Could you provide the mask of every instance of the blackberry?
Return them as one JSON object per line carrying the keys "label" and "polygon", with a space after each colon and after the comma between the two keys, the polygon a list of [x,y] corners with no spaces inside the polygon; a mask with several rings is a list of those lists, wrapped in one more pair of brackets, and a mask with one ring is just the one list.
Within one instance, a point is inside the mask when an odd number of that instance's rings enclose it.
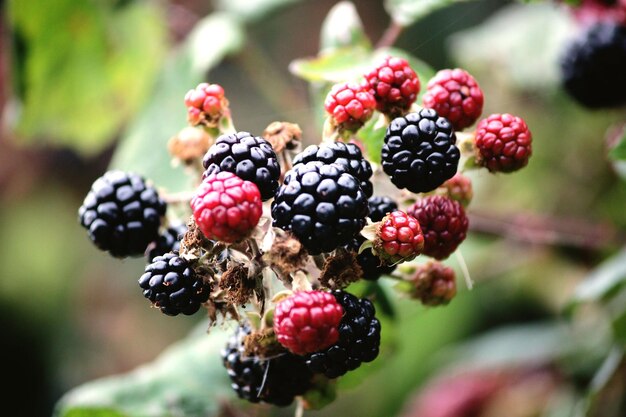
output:
{"label": "blackberry", "polygon": [[418,112],[395,118],[390,124],[385,135],[381,156],[383,169],[394,185],[401,189],[405,188],[414,193],[427,192],[435,189],[456,173],[460,157],[459,149],[455,146],[456,136],[448,120],[439,116],[434,109],[423,109]]}
{"label": "blackberry", "polygon": [[293,234],[311,255],[329,252],[348,243],[363,228],[368,211],[367,200],[356,178],[344,171],[343,166],[335,164],[328,165],[318,161],[314,161],[304,164],[298,164],[285,174],[284,184],[280,187],[272,204],[273,225]]}
{"label": "blackberry", "polygon": [[253,136],[247,132],[240,132],[233,134],[227,134],[219,137],[203,158],[203,165],[206,170],[202,177],[205,178],[212,174],[224,171],[233,173],[242,179],[253,182],[259,189],[263,201],[271,199],[279,186],[278,182],[281,172],[277,157],[270,143],[263,138]]}
{"label": "blackberry", "polygon": [[390,266],[383,264],[379,258],[372,251],[369,247],[359,254],[358,251],[361,245],[365,242],[365,238],[359,235],[352,240],[345,248],[356,253],[356,259],[363,272],[363,279],[372,281],[376,280],[382,276],[392,273],[395,269],[395,266]]}
{"label": "blackberry", "polygon": [[161,256],[169,252],[178,252],[180,248],[180,242],[187,231],[187,226],[184,224],[179,224],[174,226],[170,226],[161,233],[156,241],[151,243],[148,249],[147,259],[149,263],[157,256]]}
{"label": "blackberry", "polygon": [[313,161],[320,161],[326,164],[334,163],[343,166],[347,172],[355,177],[360,183],[362,190],[368,197],[372,195],[373,191],[373,186],[370,180],[372,173],[372,168],[369,162],[363,156],[361,150],[355,143],[332,142],[319,145],[311,145],[306,148],[294,158],[293,164],[305,163]]}
{"label": "blackberry", "polygon": [[374,222],[381,221],[387,214],[397,210],[398,206],[394,200],[389,197],[385,196],[373,196],[368,199],[369,213],[369,218]]}
{"label": "blackberry", "polygon": [[210,293],[210,285],[205,283],[202,277],[196,275],[193,269],[186,260],[173,253],[168,253],[154,258],[151,264],[147,265],[144,273],[139,279],[139,284],[143,290],[143,295],[148,299],[166,315],[175,316],[181,313],[187,315],[193,314],[199,310],[201,304],[208,300]]}
{"label": "blackberry", "polygon": [[310,370],[316,373],[322,373],[329,378],[335,378],[357,368],[364,362],[369,362],[378,357],[380,341],[380,322],[376,319],[374,305],[367,299],[360,299],[349,293],[342,291],[336,291],[332,293],[344,310],[344,314],[339,326],[339,341],[325,350],[306,356],[306,363]]}
{"label": "blackberry", "polygon": [[255,356],[246,357],[244,353],[244,337],[250,333],[250,328],[246,326],[240,326],[224,348],[221,353],[223,363],[232,382],[231,386],[237,393],[240,398],[256,403],[261,401],[279,406],[286,406],[292,403],[295,396],[304,394],[311,386],[312,374],[307,367],[303,357],[294,355],[288,352],[269,359],[264,359]]}
{"label": "blackberry", "polygon": [[608,22],[601,22],[592,26],[578,39],[569,45],[561,61],[561,66],[563,86],[568,93],[581,104],[590,108],[616,107],[626,104],[626,53],[626,27]]}
{"label": "blackberry", "polygon": [[108,251],[112,256],[120,258],[143,255],[148,245],[158,238],[158,232],[161,220],[166,210],[166,204],[159,196],[155,188],[146,184],[143,178],[137,174],[118,171],[108,171],[94,182],[78,212],[80,224],[87,229],[91,240],[97,247],[104,251]]}

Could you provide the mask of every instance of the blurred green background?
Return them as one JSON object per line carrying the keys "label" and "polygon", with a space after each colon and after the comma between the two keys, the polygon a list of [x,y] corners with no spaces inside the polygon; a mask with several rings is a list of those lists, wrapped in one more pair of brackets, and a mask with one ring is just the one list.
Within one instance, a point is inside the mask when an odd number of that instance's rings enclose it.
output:
{"label": "blurred green background", "polygon": [[[147,174],[159,186],[174,192],[187,186],[181,171],[171,167],[164,144],[186,124],[183,94],[202,80],[224,86],[237,128],[259,134],[274,119],[300,123],[307,144],[320,140],[319,107],[308,83],[288,71],[292,60],[318,55],[321,29],[336,0],[255,0],[15,0],[0,2],[0,101],[3,110],[0,143],[0,315],[6,386],[1,392],[4,415],[47,416],[64,393],[91,380],[127,372],[158,357],[167,347],[199,328],[169,365],[166,358],[146,372],[161,385],[144,385],[136,379],[112,381],[70,394],[58,415],[93,416],[217,415],[235,416],[276,414],[267,407],[240,412],[218,402],[230,398],[224,372],[216,367],[218,343],[203,334],[204,317],[166,317],[151,310],[135,284],[144,267],[144,259],[118,261],[94,249],[77,220],[77,210],[92,182],[111,165]],[[436,70],[462,65],[479,81],[487,99],[484,113],[509,112],[524,117],[534,134],[533,156],[528,167],[513,175],[492,175],[482,171],[471,172],[476,194],[470,209],[472,233],[461,248],[477,287],[470,293],[459,280],[460,293],[447,308],[426,309],[407,299],[394,302],[398,317],[387,324],[388,344],[378,361],[340,384],[339,400],[316,415],[394,416],[406,409],[406,416],[427,417],[406,408],[425,381],[456,364],[505,368],[549,367],[551,403],[536,416],[625,416],[624,394],[626,379],[621,352],[626,339],[623,282],[626,278],[625,258],[620,252],[626,229],[626,187],[618,174],[626,172],[621,161],[609,161],[607,138],[618,140],[625,110],[588,112],[569,99],[559,88],[558,57],[567,41],[579,30],[564,8],[550,3],[525,4],[496,0],[431,2],[440,6],[421,17],[414,6],[421,1],[356,0],[355,5],[367,36],[375,44],[390,24],[389,10],[409,20],[394,44]],[[171,410],[160,408],[149,401],[174,386],[190,387]],[[326,28],[326,44],[353,39],[337,22]],[[180,360],[199,360],[212,353],[209,372],[180,368]],[[395,300],[392,284],[383,280],[382,288]],[[507,401],[499,408],[519,417]],[[611,263],[599,272],[596,267],[608,258]],[[597,410],[597,397],[610,406]],[[595,373],[605,359],[605,374]],[[455,258],[446,263],[458,268]]]}

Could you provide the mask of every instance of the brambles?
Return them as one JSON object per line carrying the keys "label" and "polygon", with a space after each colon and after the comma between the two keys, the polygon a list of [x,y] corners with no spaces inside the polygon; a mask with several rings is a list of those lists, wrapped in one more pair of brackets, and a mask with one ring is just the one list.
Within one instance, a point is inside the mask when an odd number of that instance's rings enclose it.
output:
{"label": "brambles", "polygon": [[[457,292],[454,270],[441,263],[421,260],[427,257],[443,260],[456,251],[468,233],[468,219],[464,208],[472,199],[471,179],[461,172],[483,166],[493,172],[510,172],[526,165],[530,154],[530,131],[521,119],[507,114],[493,115],[478,124],[476,130],[463,132],[480,117],[484,98],[476,80],[463,69],[442,70],[429,82],[422,109],[416,102],[421,83],[407,59],[387,55],[358,78],[324,86],[326,119],[320,135],[302,151],[303,129],[289,122],[272,122],[263,132],[263,136],[235,130],[224,91],[218,84],[202,83],[184,97],[191,126],[170,140],[170,152],[195,180],[196,188],[172,195],[161,189],[162,198],[141,180],[123,173],[107,174],[120,180],[110,184],[100,179],[80,210],[81,221],[98,240],[97,244],[114,255],[149,252],[149,263],[138,281],[145,297],[166,315],[192,314],[205,307],[210,321],[237,321],[237,330],[222,353],[222,362],[238,396],[249,401],[285,406],[301,395],[300,405],[317,406],[312,400],[336,388],[332,380],[375,360],[381,351],[381,327],[372,299],[381,302],[381,311],[386,314],[384,280],[392,279],[410,287],[410,296],[426,305],[446,305]],[[105,246],[97,219],[102,217],[109,229],[132,223],[139,212],[149,224],[139,242]],[[118,191],[131,184],[142,211],[126,211],[127,193]],[[122,217],[114,223],[108,206],[121,199]],[[161,226],[166,203],[175,205]]]}

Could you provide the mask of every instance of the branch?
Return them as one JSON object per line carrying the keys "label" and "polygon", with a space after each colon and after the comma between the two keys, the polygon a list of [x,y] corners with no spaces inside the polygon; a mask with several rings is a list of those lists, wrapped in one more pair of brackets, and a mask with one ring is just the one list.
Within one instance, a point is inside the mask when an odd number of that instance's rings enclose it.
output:
{"label": "branch", "polygon": [[607,223],[596,223],[579,218],[554,217],[530,213],[505,214],[492,212],[478,211],[469,214],[470,230],[483,234],[499,236],[512,240],[528,243],[571,247],[595,250],[599,250],[612,246],[620,246],[626,244],[626,234],[622,231]]}
{"label": "branch", "polygon": [[396,41],[399,36],[403,31],[404,27],[392,19],[389,25],[375,46],[376,49],[381,48],[391,47]]}

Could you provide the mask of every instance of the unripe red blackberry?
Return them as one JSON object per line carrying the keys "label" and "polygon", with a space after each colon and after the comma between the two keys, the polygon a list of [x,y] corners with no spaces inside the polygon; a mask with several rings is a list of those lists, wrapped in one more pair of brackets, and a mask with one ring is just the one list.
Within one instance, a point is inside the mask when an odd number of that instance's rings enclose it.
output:
{"label": "unripe red blackberry", "polygon": [[376,102],[373,96],[365,86],[354,83],[341,83],[333,86],[331,90],[328,94],[325,101],[325,110],[331,117],[332,124],[342,131],[346,130],[353,131],[357,130],[367,121],[371,118],[376,106]]}
{"label": "unripe red blackberry", "polygon": [[405,114],[410,108],[417,98],[420,88],[420,82],[418,76],[405,59],[394,57],[386,57],[378,63],[376,67],[364,75],[371,92],[376,101],[376,106],[377,110],[392,117],[396,117]]}
{"label": "unripe red blackberry", "polygon": [[483,93],[475,79],[466,70],[458,69],[445,69],[438,72],[429,82],[427,86],[427,90],[423,97],[423,107],[435,109],[439,115],[448,119],[455,130],[459,131],[472,125],[481,116],[484,100]]}
{"label": "unripe red blackberry", "polygon": [[281,172],[277,157],[270,143],[263,138],[254,136],[247,132],[236,132],[238,133],[220,135],[204,156],[203,163],[205,170],[203,177],[220,172],[231,172],[243,180],[252,182],[258,187],[263,201],[272,199],[279,185],[278,181]]}
{"label": "unripe red blackberry", "polygon": [[201,231],[208,239],[221,241],[225,243],[234,243],[248,236],[257,224],[262,214],[262,205],[260,193],[256,185],[249,181],[245,181],[230,172],[221,172],[216,174],[212,174],[205,178],[197,190],[190,203],[195,221]]}
{"label": "unripe red blackberry", "polygon": [[179,314],[191,315],[198,311],[202,303],[206,302],[210,294],[210,285],[204,282],[202,276],[197,276],[188,261],[174,253],[168,253],[162,256],[155,257],[150,264],[146,266],[144,274],[139,279],[139,284],[143,291],[144,296],[148,299],[166,315],[175,316]]}
{"label": "unripe red blackberry", "polygon": [[282,407],[291,404],[296,396],[303,394],[312,387],[313,374],[306,366],[304,358],[287,352],[270,358],[263,358],[256,356],[249,356],[245,354],[244,342],[245,338],[250,332],[250,328],[246,325],[238,328],[221,353],[222,360],[230,378],[232,387],[239,397],[253,403],[264,402]]}
{"label": "unripe red blackberry", "polygon": [[500,172],[509,173],[520,169],[526,166],[532,153],[532,136],[528,127],[522,118],[508,114],[492,114],[487,118],[480,121],[476,129],[475,136],[476,162],[480,165],[485,167],[491,172]]}
{"label": "unripe red blackberry", "polygon": [[197,125],[201,124],[213,127],[217,126],[218,120],[228,112],[228,102],[224,95],[224,90],[220,85],[216,84],[201,83],[194,89],[187,92],[184,99],[185,104],[188,110],[188,121],[193,125]]}
{"label": "unripe red blackberry", "polygon": [[443,183],[441,187],[437,190],[441,190],[450,198],[459,202],[465,207],[467,207],[473,198],[473,186],[470,178],[462,173],[458,172],[455,176]]}
{"label": "unripe red blackberry", "polygon": [[395,211],[388,214],[383,218],[378,227],[376,233],[376,237],[373,241],[373,247],[377,255],[385,264],[392,265],[400,262],[412,260],[419,255],[424,247],[424,237],[421,230],[420,225],[415,218],[401,211]]}
{"label": "unripe red blackberry", "polygon": [[426,263],[418,265],[416,270],[409,279],[413,286],[411,296],[420,300],[424,305],[433,306],[448,304],[456,294],[456,283],[455,274],[453,269],[435,261],[430,261]]}
{"label": "unripe red blackberry", "polygon": [[417,219],[421,227],[424,238],[424,247],[422,253],[433,258],[440,260],[447,258],[450,254],[454,252],[460,244],[465,238],[468,230],[469,222],[462,205],[458,202],[444,196],[432,195],[417,200],[406,212]]}
{"label": "unripe red blackberry", "polygon": [[119,171],[108,171],[94,182],[78,212],[81,225],[87,229],[91,240],[99,249],[109,252],[112,256],[120,258],[131,256],[142,256],[149,244],[157,239],[161,218],[165,215],[166,203],[160,198],[156,189],[146,183],[142,177],[136,174]]}
{"label": "unripe red blackberry", "polygon": [[330,293],[319,291],[298,291],[291,296],[280,301],[276,306],[273,319],[274,323],[273,327],[278,341],[286,348],[294,354],[302,355],[323,350],[336,342],[339,337],[338,327],[344,311],[341,306]]}
{"label": "unripe red blackberry", "polygon": [[395,118],[388,127],[381,152],[382,167],[394,185],[399,188],[405,188],[414,193],[428,192],[435,189],[456,173],[460,157],[460,153],[456,145],[456,136],[448,120],[439,116],[434,109],[423,109],[418,112]]}

